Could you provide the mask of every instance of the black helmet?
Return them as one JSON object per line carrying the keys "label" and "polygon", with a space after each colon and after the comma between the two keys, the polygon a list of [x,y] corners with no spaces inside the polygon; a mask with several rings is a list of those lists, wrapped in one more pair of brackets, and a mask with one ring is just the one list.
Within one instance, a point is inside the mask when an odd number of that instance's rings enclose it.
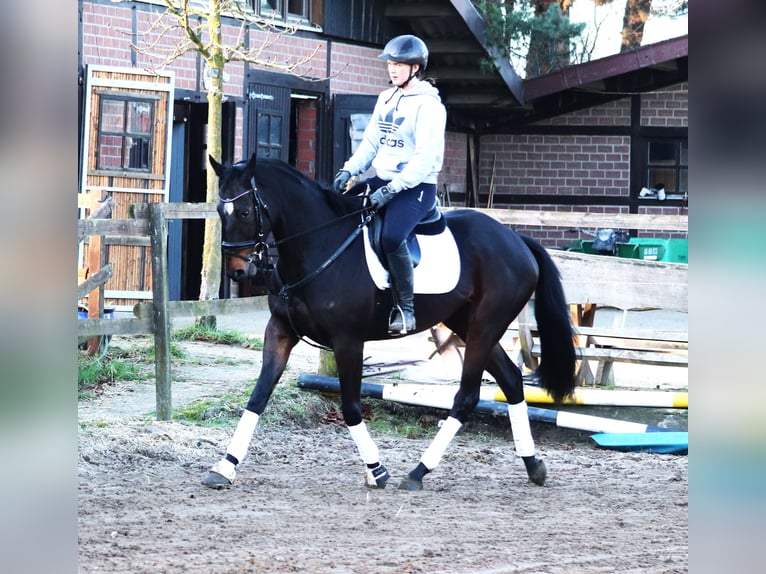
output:
{"label": "black helmet", "polygon": [[429,53],[426,45],[419,37],[412,35],[400,35],[390,40],[385,46],[383,52],[378,57],[384,60],[408,64],[418,64],[420,67],[420,72],[424,71],[427,65]]}

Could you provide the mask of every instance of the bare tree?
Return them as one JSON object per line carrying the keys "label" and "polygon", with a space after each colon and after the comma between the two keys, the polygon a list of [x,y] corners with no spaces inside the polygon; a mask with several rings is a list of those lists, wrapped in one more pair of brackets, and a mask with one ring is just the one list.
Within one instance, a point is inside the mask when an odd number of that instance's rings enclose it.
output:
{"label": "bare tree", "polygon": [[624,13],[623,20],[622,36],[620,53],[623,53],[634,49],[640,47],[643,39],[644,28],[651,11],[652,0],[627,0]]}
{"label": "bare tree", "polygon": [[[220,160],[222,155],[222,105],[224,98],[225,64],[232,62],[243,62],[260,67],[266,67],[311,80],[325,79],[311,76],[310,62],[321,47],[320,43],[306,56],[279,60],[269,55],[271,49],[282,37],[295,33],[295,27],[257,18],[243,0],[164,0],[165,10],[151,16],[148,28],[141,36],[142,41],[132,47],[138,52],[159,59],[148,66],[153,71],[163,70],[189,52],[198,52],[205,64],[205,83],[208,107],[207,148],[209,154]],[[217,299],[220,287],[221,254],[220,249],[220,222],[215,218],[208,218],[205,223],[200,295],[200,300]],[[217,177],[212,169],[207,169],[206,201],[214,203],[217,199],[218,186]],[[224,35],[223,22],[228,19],[239,24],[236,34]],[[259,40],[250,45],[252,29],[260,30]],[[215,327],[215,317],[205,317],[199,322]]]}

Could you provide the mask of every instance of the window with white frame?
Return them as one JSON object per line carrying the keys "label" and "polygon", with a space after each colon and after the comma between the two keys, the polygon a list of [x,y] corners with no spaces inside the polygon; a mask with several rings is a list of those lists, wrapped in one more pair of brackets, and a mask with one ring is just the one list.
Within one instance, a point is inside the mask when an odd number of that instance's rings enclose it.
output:
{"label": "window with white frame", "polygon": [[311,0],[253,0],[253,9],[257,15],[267,19],[281,20],[288,23],[307,24],[311,23]]}
{"label": "window with white frame", "polygon": [[103,95],[100,101],[98,131],[97,170],[119,170],[151,171],[152,149],[152,138],[154,123],[154,101],[140,98],[109,96]]}

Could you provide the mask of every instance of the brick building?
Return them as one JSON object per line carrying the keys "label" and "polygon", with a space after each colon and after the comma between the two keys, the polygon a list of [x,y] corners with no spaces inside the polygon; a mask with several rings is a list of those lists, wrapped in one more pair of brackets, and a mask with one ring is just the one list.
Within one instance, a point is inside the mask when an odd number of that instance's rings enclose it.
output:
{"label": "brick building", "polygon": [[[395,34],[415,33],[424,39],[432,52],[428,70],[442,93],[448,113],[447,148],[439,188],[445,203],[486,207],[491,194],[493,207],[644,213],[685,213],[687,187],[688,87],[687,81],[688,41],[686,37],[565,69],[544,77],[521,80],[507,63],[496,62],[496,73],[479,73],[480,61],[489,57],[482,43],[482,24],[469,0],[425,4],[409,0],[316,0],[299,2],[265,1],[249,3],[257,11],[283,10],[278,17],[296,25],[296,31],[277,40],[267,52],[276,62],[313,56],[297,76],[239,63],[226,64],[225,76],[223,161],[235,161],[255,153],[281,157],[310,175],[327,182],[352,150],[351,131],[355,114],[369,114],[378,93],[388,85],[385,67],[377,57],[386,41]],[[159,39],[148,34],[151,20],[164,9],[161,1],[115,2],[108,0],[80,0],[80,59],[83,145],[103,136],[88,103],[88,69],[144,70],[159,59],[130,46]],[[172,145],[167,158],[166,199],[172,201],[204,201],[207,163],[204,140],[207,117],[205,66],[193,52],[180,58],[167,68],[172,76],[172,104],[166,116]],[[184,222],[183,228],[171,229],[176,238],[179,282],[171,296],[192,299],[197,295],[202,231],[197,222]],[[565,231],[526,229],[550,247],[559,246],[574,238]],[[250,47],[268,40],[270,33],[251,23],[244,34]],[[232,16],[224,20],[224,35],[234,39],[240,31],[241,21]],[[641,191],[664,184],[665,200]],[[119,189],[118,180],[104,173],[103,186]],[[160,42],[170,47],[175,39],[171,33]],[[83,180],[92,170],[84,161]]]}

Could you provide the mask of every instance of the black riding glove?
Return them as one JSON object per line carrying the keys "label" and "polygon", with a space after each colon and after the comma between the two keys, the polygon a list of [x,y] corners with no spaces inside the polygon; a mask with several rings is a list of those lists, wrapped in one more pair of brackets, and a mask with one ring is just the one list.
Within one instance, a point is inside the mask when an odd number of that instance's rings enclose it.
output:
{"label": "black riding glove", "polygon": [[335,176],[333,184],[333,189],[338,193],[345,193],[347,185],[351,177],[351,173],[345,170],[340,170]]}
{"label": "black riding glove", "polygon": [[382,208],[392,200],[398,193],[394,191],[387,185],[385,185],[377,189],[370,197],[370,201],[373,209],[378,210]]}

